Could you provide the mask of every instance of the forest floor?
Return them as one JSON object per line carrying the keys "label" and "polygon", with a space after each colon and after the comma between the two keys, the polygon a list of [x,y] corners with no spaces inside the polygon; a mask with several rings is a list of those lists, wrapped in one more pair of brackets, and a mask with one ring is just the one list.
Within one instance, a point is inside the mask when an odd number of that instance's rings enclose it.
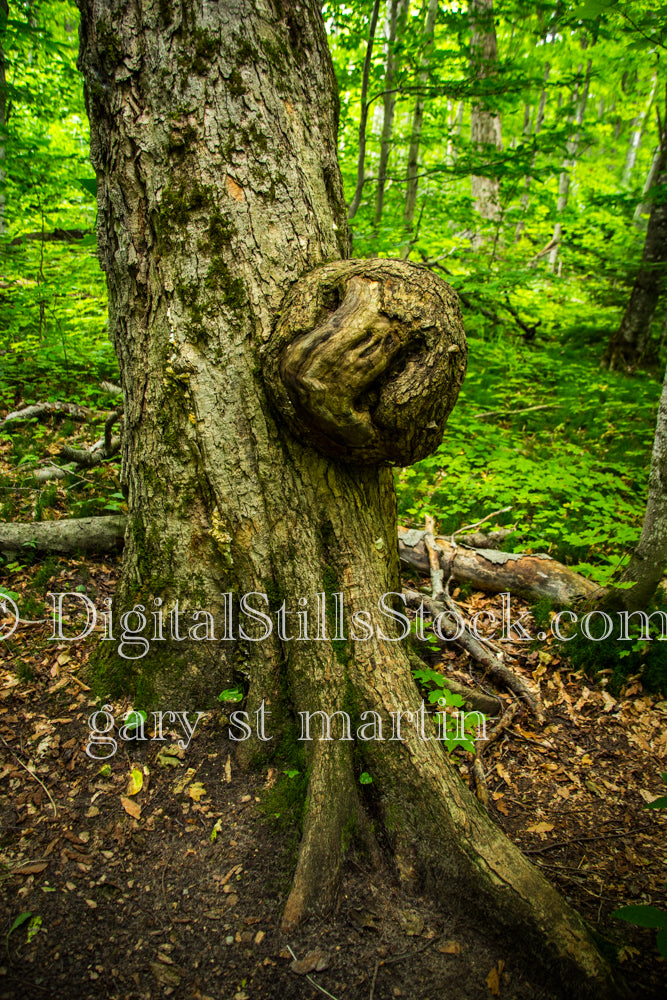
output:
{"label": "forest floor", "polygon": [[[444,884],[438,902],[403,888],[390,870],[373,870],[354,852],[347,860],[339,909],[328,921],[312,919],[287,937],[278,930],[296,858],[298,832],[278,803],[289,781],[279,765],[254,774],[239,769],[221,710],[203,717],[186,751],[177,751],[181,731],[165,729],[166,742],[121,741],[106,765],[87,756],[88,717],[99,705],[79,676],[90,644],[49,642],[44,626],[25,625],[0,646],[0,905],[0,999],[45,998],[132,1000],[170,996],[229,1000],[332,997],[478,1000],[497,995],[518,1000],[548,1000],[550,994],[522,963],[520,943],[496,937],[478,922],[474,900],[451,900]],[[618,968],[638,997],[664,997],[667,968],[655,948],[655,930],[640,930],[609,916],[620,905],[648,902],[665,907],[666,814],[643,807],[662,792],[659,772],[667,769],[667,701],[646,693],[634,679],[616,699],[605,690],[603,677],[594,682],[571,670],[555,649],[516,650],[515,667],[540,688],[546,719],[539,727],[524,709],[484,757],[494,820],[617,951]],[[60,559],[46,588],[56,591],[84,589],[98,603],[114,591],[118,559]],[[475,667],[452,650],[442,665],[468,684]],[[40,566],[30,565],[13,575],[13,590],[28,595]],[[454,759],[463,780],[472,784],[470,753],[457,749]],[[490,598],[473,593],[462,606],[469,614],[482,607]],[[130,705],[113,705],[117,719]]]}

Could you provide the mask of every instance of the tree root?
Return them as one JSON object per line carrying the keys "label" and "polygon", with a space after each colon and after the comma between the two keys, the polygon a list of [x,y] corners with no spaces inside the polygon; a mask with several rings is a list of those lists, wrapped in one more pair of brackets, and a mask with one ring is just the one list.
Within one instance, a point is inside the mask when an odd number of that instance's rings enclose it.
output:
{"label": "tree root", "polygon": [[304,826],[293,884],[281,919],[281,930],[288,933],[299,924],[306,914],[311,912],[326,913],[335,908],[340,882],[340,871],[346,830],[360,813],[353,777],[349,744],[333,741],[317,741],[311,758],[309,783]]}

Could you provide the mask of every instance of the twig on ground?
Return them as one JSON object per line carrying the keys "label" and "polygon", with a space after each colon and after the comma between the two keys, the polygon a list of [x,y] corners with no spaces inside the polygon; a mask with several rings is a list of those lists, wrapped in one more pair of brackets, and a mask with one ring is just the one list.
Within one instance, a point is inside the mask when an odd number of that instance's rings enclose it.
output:
{"label": "twig on ground", "polygon": [[4,737],[0,735],[0,737],[7,748],[13,755],[21,767],[32,777],[37,781],[44,790],[51,804],[54,811],[54,819],[57,818],[57,808],[54,800],[49,790],[39,777],[25,765]]}
{"label": "twig on ground", "polygon": [[488,733],[486,741],[480,746],[476,743],[476,751],[473,766],[473,775],[475,779],[476,792],[479,800],[487,808],[489,803],[488,788],[486,781],[482,759],[484,753],[490,744],[496,740],[504,730],[508,728],[519,709],[519,702],[513,702],[494,728]]}

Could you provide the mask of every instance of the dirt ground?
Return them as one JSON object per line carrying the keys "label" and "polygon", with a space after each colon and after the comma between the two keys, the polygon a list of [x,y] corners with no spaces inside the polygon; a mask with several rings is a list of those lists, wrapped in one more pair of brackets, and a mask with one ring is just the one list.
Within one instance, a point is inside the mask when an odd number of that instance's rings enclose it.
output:
{"label": "dirt ground", "polygon": [[[88,717],[99,705],[78,675],[87,644],[48,642],[42,626],[27,624],[0,646],[0,1000],[52,998],[139,1000],[166,997],[229,1000],[332,997],[482,1000],[494,996],[530,1000],[551,997],[539,970],[523,965],[520,943],[500,938],[477,917],[474,899],[451,899],[444,884],[436,899],[408,892],[389,869],[374,870],[354,852],[348,857],[339,909],[326,921],[312,919],[287,938],[277,929],[294,868],[298,835],[286,809],[290,780],[279,763],[253,774],[239,768],[220,709],[202,719],[187,749],[178,751],[179,727],[165,726],[166,741],[118,741],[118,751],[105,762],[87,756]],[[636,997],[655,998],[666,996],[667,968],[655,948],[655,930],[640,930],[609,916],[618,906],[647,902],[664,908],[667,865],[666,813],[643,807],[665,790],[659,773],[667,768],[667,703],[632,681],[617,700],[598,683],[570,671],[553,650],[524,651],[512,664],[540,688],[547,721],[539,727],[525,708],[483,756],[493,818],[615,950],[618,967]],[[50,585],[53,590],[83,586],[97,600],[113,588],[117,566],[113,560],[62,560]],[[455,677],[470,683],[471,663],[451,653],[445,664]],[[459,749],[455,757],[463,781],[471,782],[472,755]],[[28,588],[37,567],[28,567],[11,582],[14,589]],[[470,614],[487,599],[474,593],[463,607]],[[117,719],[131,706],[114,704]]]}

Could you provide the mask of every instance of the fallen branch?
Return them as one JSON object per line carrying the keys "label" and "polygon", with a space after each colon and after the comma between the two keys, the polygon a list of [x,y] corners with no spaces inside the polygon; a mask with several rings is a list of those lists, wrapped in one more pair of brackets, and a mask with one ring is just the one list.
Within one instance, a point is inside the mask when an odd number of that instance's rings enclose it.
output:
{"label": "fallen branch", "polygon": [[13,412],[9,413],[5,419],[0,422],[0,430],[10,424],[23,423],[35,418],[54,415],[65,415],[76,421],[85,421],[93,419],[98,416],[97,412],[89,408],[75,404],[63,402],[51,402],[43,401]]}
{"label": "fallen branch", "polygon": [[[598,590],[597,585],[545,554],[522,554],[506,553],[488,549],[470,549],[455,545],[447,537],[435,536],[434,543],[439,552],[440,562],[446,573],[459,583],[470,583],[474,588],[495,593],[509,592],[535,601],[547,597],[556,605],[568,605],[580,598],[591,598]],[[431,569],[423,532],[399,527],[399,556],[403,566],[430,575]]]}
{"label": "fallen branch", "polygon": [[51,232],[37,231],[24,234],[16,237],[10,241],[9,246],[15,246],[30,241],[53,242],[74,242],[80,240],[93,233],[93,230],[85,229],[63,229],[59,228]]}
{"label": "fallen branch", "polygon": [[476,792],[478,799],[487,808],[489,803],[488,790],[482,760],[482,756],[491,743],[495,741],[509,726],[519,709],[519,702],[513,702],[494,728],[488,733],[486,741],[481,744],[475,743],[476,751],[473,766],[473,775],[475,780]]}
{"label": "fallen branch", "polygon": [[518,409],[514,408],[509,408],[482,412],[474,415],[475,419],[484,419],[491,416],[514,415],[542,410],[555,407],[559,405],[558,403],[548,403],[546,404],[541,404]]}
{"label": "fallen branch", "polygon": [[105,424],[105,437],[94,443],[90,449],[80,449],[65,445],[61,450],[61,457],[67,461],[74,462],[81,468],[91,468],[96,466],[106,459],[110,458],[119,452],[121,445],[121,437],[109,438],[109,448],[106,443],[107,429]]}
{"label": "fallen branch", "polygon": [[[539,721],[544,720],[537,698],[525,681],[502,663],[497,656],[488,650],[465,627],[461,634],[456,639],[457,644],[468,652],[475,661],[492,676],[503,683],[506,687],[525,700]],[[434,618],[448,613],[452,610],[445,604],[411,590],[402,590],[407,606],[416,609],[423,605],[426,612]],[[441,619],[441,629],[444,633],[453,637],[459,629]]]}
{"label": "fallen branch", "polygon": [[0,552],[16,552],[22,550],[34,550],[66,553],[80,551],[106,552],[121,549],[124,541],[126,518],[120,515],[114,515],[107,517],[93,517],[40,522],[30,524],[10,523],[0,524]]}
{"label": "fallen branch", "polygon": [[498,549],[507,538],[514,533],[514,528],[507,528],[487,533],[481,532],[477,532],[465,534],[458,538],[458,532],[456,533],[458,544],[469,548]]}

